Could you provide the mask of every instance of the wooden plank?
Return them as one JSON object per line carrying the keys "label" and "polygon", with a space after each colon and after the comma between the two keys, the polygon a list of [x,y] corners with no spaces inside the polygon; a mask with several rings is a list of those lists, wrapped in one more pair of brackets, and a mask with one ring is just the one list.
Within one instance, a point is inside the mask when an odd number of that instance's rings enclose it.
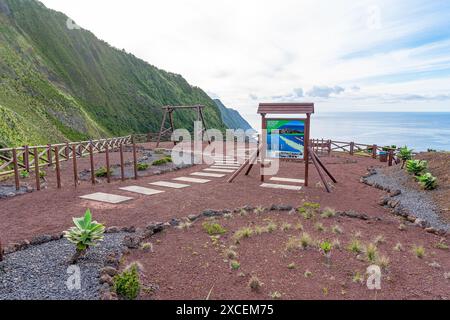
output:
{"label": "wooden plank", "polygon": [[132,142],[133,155],[134,173],[134,179],[137,180],[138,178],[137,162],[136,145],[133,137]]}
{"label": "wooden plank", "polygon": [[120,160],[121,176],[121,180],[124,181],[125,181],[124,164],[123,147],[123,146],[121,143],[119,147],[120,156]]}
{"label": "wooden plank", "polygon": [[109,151],[109,146],[107,145],[105,145],[105,156],[107,175],[107,183],[110,183],[111,181],[110,172],[110,168]]}
{"label": "wooden plank", "polygon": [[89,148],[90,163],[91,169],[91,181],[94,186],[96,182],[95,179],[95,173],[94,158],[93,145],[91,144],[90,143]]}
{"label": "wooden plank", "polygon": [[15,148],[12,150],[13,160],[14,172],[15,180],[15,184],[16,190],[19,190],[20,188],[19,174],[18,170],[17,157],[17,151]]}
{"label": "wooden plank", "polygon": [[78,185],[78,178],[77,161],[77,152],[76,154],[77,146],[75,145],[72,146],[72,151],[73,167],[74,183],[76,188]]}
{"label": "wooden plank", "polygon": [[37,190],[39,191],[40,189],[40,168],[38,158],[35,157],[38,155],[38,150],[35,146],[33,150],[35,159],[34,164],[35,173],[36,189]]}

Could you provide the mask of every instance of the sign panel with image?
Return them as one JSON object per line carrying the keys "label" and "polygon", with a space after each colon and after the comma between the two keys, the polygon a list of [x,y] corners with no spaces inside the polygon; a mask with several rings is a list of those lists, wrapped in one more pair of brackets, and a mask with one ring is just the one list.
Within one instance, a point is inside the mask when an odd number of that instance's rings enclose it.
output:
{"label": "sign panel with image", "polygon": [[296,119],[266,119],[267,139],[267,157],[273,158],[296,159],[304,159],[304,145],[305,121]]}

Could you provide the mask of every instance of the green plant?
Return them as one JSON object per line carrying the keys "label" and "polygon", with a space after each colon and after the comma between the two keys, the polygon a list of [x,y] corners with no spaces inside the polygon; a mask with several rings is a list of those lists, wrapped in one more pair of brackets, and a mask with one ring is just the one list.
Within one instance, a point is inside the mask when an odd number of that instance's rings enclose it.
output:
{"label": "green plant", "polygon": [[265,212],[266,210],[267,209],[262,206],[259,206],[255,208],[254,211],[255,214],[261,214]]}
{"label": "green plant", "polygon": [[42,179],[44,179],[46,176],[47,175],[45,171],[39,171],[39,177]]}
{"label": "green plant", "polygon": [[91,247],[97,245],[99,241],[103,241],[105,228],[104,226],[96,221],[92,221],[92,214],[88,208],[85,213],[84,217],[76,218],[72,218],[75,226],[64,232],[64,236],[67,240],[76,245],[76,252],[71,260],[71,264],[75,264],[80,257]]}
{"label": "green plant", "polygon": [[280,228],[281,228],[282,231],[287,231],[291,229],[292,225],[288,223],[283,223]]}
{"label": "green plant", "polygon": [[422,246],[416,246],[414,245],[412,250],[416,257],[421,258],[423,258],[425,255],[425,248]]}
{"label": "green plant", "polygon": [[20,177],[23,179],[28,178],[29,176],[29,172],[25,170],[22,170],[20,173]]}
{"label": "green plant", "polygon": [[416,177],[420,186],[424,189],[427,190],[432,190],[437,188],[437,178],[432,175],[432,174],[428,172],[420,176]]}
{"label": "green plant", "polygon": [[320,232],[324,232],[325,230],[325,228],[322,223],[316,223],[315,226],[314,225],[316,231]]}
{"label": "green plant", "polygon": [[248,285],[250,287],[252,291],[259,291],[262,285],[261,281],[254,275],[250,278]]}
{"label": "green plant", "polygon": [[321,217],[326,218],[330,218],[335,216],[336,214],[336,210],[332,208],[328,207],[327,207],[322,211],[321,216]]}
{"label": "green plant", "polygon": [[350,243],[347,248],[348,248],[348,250],[354,253],[361,253],[362,251],[361,242],[360,244],[359,240],[354,238],[355,239],[352,239]]}
{"label": "green plant", "polygon": [[232,270],[238,270],[240,267],[240,263],[238,261],[234,260],[233,259],[230,263],[230,266]]}
{"label": "green plant", "polygon": [[271,233],[277,229],[277,224],[273,223],[274,222],[269,222],[267,226],[267,229],[269,233]]}
{"label": "green plant", "polygon": [[308,233],[302,233],[302,235],[300,239],[300,243],[302,248],[305,249],[308,247],[312,245],[312,239],[309,235]]}
{"label": "green plant", "polygon": [[319,246],[322,252],[326,255],[327,255],[331,252],[332,248],[332,244],[328,241],[324,241],[320,243]]}
{"label": "green plant", "polygon": [[428,166],[428,162],[425,160],[407,160],[406,163],[406,169],[408,173],[413,174],[416,176],[418,176],[422,174],[423,172],[427,170]]}
{"label": "green plant", "polygon": [[376,244],[372,243],[369,243],[365,248],[365,253],[368,261],[373,263],[376,261],[378,254],[378,252]]}
{"label": "green plant", "polygon": [[160,159],[159,159],[152,162],[152,165],[155,166],[159,166],[163,165],[167,163],[167,160],[164,158]]}
{"label": "green plant", "polygon": [[163,159],[165,159],[167,163],[172,163],[173,161],[172,162],[172,158],[169,154],[169,156],[167,156]]}
{"label": "green plant", "polygon": [[443,250],[448,250],[449,248],[449,247],[445,242],[445,238],[443,238],[436,244],[436,248]]}
{"label": "green plant", "polygon": [[286,244],[286,250],[291,251],[293,251],[299,249],[301,246],[301,240],[297,237],[289,237],[289,238]]}
{"label": "green plant", "polygon": [[352,277],[352,282],[357,283],[363,283],[364,279],[363,275],[358,271],[354,272],[354,273]]}
{"label": "green plant", "polygon": [[208,235],[219,235],[224,234],[228,231],[220,225],[220,224],[212,222],[208,222],[208,221],[202,224],[203,229],[207,232]]}
{"label": "green plant", "polygon": [[153,251],[153,244],[151,243],[145,243],[141,244],[141,250],[146,251],[154,252]]}
{"label": "green plant", "polygon": [[235,241],[235,243],[239,243],[241,239],[250,237],[253,235],[253,231],[252,228],[248,227],[244,227],[236,231],[233,237],[233,238]]}
{"label": "green plant", "polygon": [[380,257],[376,259],[375,264],[376,264],[382,268],[382,269],[386,269],[388,266],[390,262],[389,258],[385,256],[380,256]]}
{"label": "green plant", "polygon": [[[95,171],[95,176],[98,177],[106,177],[108,175],[108,171],[107,171],[106,167],[101,167]],[[113,171],[111,168],[109,171],[110,176],[113,172]]]}
{"label": "green plant", "polygon": [[114,287],[116,294],[128,300],[132,300],[136,299],[139,294],[141,288],[140,279],[138,268],[137,264],[132,264],[121,273],[114,277]]}
{"label": "green plant", "polygon": [[137,170],[140,171],[144,171],[148,169],[149,168],[149,164],[145,163],[138,163],[137,166]]}
{"label": "green plant", "polygon": [[408,149],[407,146],[403,146],[405,147],[400,148],[397,154],[397,157],[402,160],[402,164],[401,169],[403,169],[405,165],[406,161],[411,160],[412,158],[412,152],[413,150]]}
{"label": "green plant", "polygon": [[300,214],[307,220],[313,218],[320,208],[320,204],[319,203],[309,202],[304,202],[302,206],[297,209]]}

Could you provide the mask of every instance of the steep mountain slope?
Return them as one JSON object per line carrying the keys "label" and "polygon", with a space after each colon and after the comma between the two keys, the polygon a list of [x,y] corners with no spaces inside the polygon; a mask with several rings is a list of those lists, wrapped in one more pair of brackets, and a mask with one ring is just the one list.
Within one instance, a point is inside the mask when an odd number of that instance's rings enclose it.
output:
{"label": "steep mountain slope", "polygon": [[[0,0],[0,145],[30,144],[82,139],[129,134],[133,132],[158,132],[162,115],[161,105],[206,104],[205,115],[208,126],[220,129],[225,129],[219,109],[202,89],[191,86],[182,76],[161,70],[130,54],[117,49],[98,39],[90,31],[66,28],[68,17],[61,13],[48,9],[40,2],[33,0]],[[191,129],[196,116],[193,111],[175,114],[175,126]]]}
{"label": "steep mountain slope", "polygon": [[247,130],[252,128],[248,122],[240,115],[238,111],[234,110],[235,109],[228,108],[218,99],[214,99],[215,104],[216,104],[220,111],[222,115],[222,119],[226,126],[232,129],[242,129]]}

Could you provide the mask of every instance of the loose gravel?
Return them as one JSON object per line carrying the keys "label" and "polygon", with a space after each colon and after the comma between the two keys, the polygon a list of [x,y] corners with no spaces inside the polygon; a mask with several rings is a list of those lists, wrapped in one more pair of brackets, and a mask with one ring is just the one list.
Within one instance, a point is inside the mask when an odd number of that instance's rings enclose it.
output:
{"label": "loose gravel", "polygon": [[401,205],[415,216],[429,223],[431,227],[448,231],[450,229],[450,225],[442,221],[439,215],[439,209],[434,203],[432,197],[424,191],[419,191],[408,187],[408,180],[410,177],[406,174],[404,170],[397,170],[387,173],[382,169],[375,169],[376,173],[366,179],[371,185],[376,183],[391,190],[400,190],[401,194],[392,198],[400,201]]}
{"label": "loose gravel", "polygon": [[6,255],[4,261],[0,262],[0,300],[86,300],[99,299],[99,272],[104,266],[108,256],[112,254],[120,256],[122,247],[122,241],[126,233],[115,233],[113,234],[105,234],[105,239],[99,246],[89,249],[86,255],[78,261],[81,278],[81,290],[69,290],[66,283],[72,274],[68,273],[69,261],[75,251],[74,245],[65,239],[50,242],[40,245],[32,246],[24,250]]}

